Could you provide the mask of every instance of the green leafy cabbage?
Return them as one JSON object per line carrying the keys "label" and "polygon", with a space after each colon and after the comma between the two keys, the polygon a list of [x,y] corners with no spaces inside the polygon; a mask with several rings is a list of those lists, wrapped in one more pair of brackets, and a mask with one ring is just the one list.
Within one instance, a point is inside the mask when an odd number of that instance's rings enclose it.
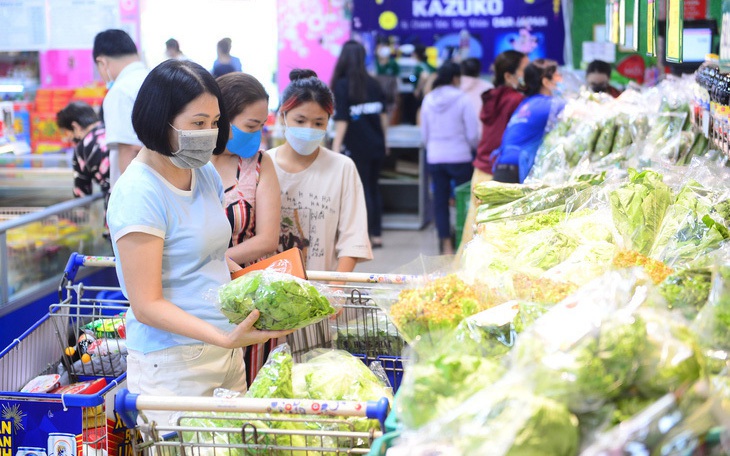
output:
{"label": "green leafy cabbage", "polygon": [[260,317],[253,326],[260,330],[279,330],[298,329],[321,320],[335,313],[335,310],[329,302],[313,285],[290,275],[265,270],[251,272],[230,282],[219,289],[218,293],[222,313],[234,324],[240,323],[255,309],[259,309]]}

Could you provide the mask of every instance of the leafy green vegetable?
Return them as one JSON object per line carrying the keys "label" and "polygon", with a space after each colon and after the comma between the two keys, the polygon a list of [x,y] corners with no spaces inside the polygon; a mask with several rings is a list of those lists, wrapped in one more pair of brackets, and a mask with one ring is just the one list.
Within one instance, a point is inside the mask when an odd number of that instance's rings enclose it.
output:
{"label": "leafy green vegetable", "polygon": [[561,404],[543,397],[536,396],[527,391],[513,385],[502,384],[498,391],[485,391],[474,396],[458,410],[461,413],[450,415],[447,421],[440,421],[424,428],[420,437],[424,441],[433,441],[456,448],[457,451],[448,452],[448,448],[442,454],[482,455],[501,454],[508,456],[573,456],[578,453],[579,443],[578,420]]}
{"label": "leafy green vegetable", "polygon": [[725,351],[730,350],[730,309],[730,266],[725,265],[716,268],[713,277],[709,300],[697,317],[695,330],[706,347],[713,350],[721,350]]}
{"label": "leafy green vegetable", "polygon": [[324,296],[311,284],[290,275],[265,270],[252,272],[240,277],[221,287],[218,292],[222,313],[234,324],[240,323],[255,309],[260,310],[260,317],[253,326],[260,330],[278,330],[297,329],[316,322],[334,314],[335,310]]}
{"label": "leafy green vegetable", "polygon": [[419,428],[435,418],[442,416],[502,375],[503,369],[495,362],[480,356],[469,355],[452,352],[439,355],[414,364],[407,368],[397,396],[396,407],[399,418],[407,428],[414,429]]}
{"label": "leafy green vegetable", "polygon": [[644,255],[648,255],[661,226],[667,209],[673,203],[673,196],[670,188],[662,182],[662,176],[656,172],[648,170],[641,172],[629,168],[629,182],[610,193],[610,201],[614,222],[621,235],[632,245],[633,249]]}
{"label": "leafy green vegetable", "polygon": [[477,211],[476,223],[485,223],[496,220],[524,215],[558,207],[566,204],[570,198],[575,196],[581,191],[590,188],[591,184],[587,182],[572,182],[567,184],[534,191],[525,197],[507,204],[493,208],[481,209]]}
{"label": "leafy green vegetable", "polygon": [[642,318],[646,321],[647,337],[646,351],[641,355],[641,365],[635,385],[645,397],[658,397],[670,392],[676,391],[681,387],[692,384],[700,378],[701,364],[698,345],[688,327],[678,321],[673,321],[660,313],[645,311],[641,311]]}
{"label": "leafy green vegetable", "polygon": [[396,328],[384,312],[377,312],[375,316],[362,319],[355,319],[341,325],[338,323],[335,338],[335,348],[355,354],[363,354],[369,357],[374,357],[384,353],[398,355],[402,352],[405,344]]}
{"label": "leafy green vegetable", "polygon": [[616,119],[611,117],[602,128],[597,140],[591,159],[602,158],[611,153],[616,133]]}
{"label": "leafy green vegetable", "polygon": [[247,390],[246,397],[257,398],[279,398],[290,399],[295,397],[293,392],[292,379],[293,359],[288,344],[282,344],[272,351],[263,367],[259,370],[254,381]]}
{"label": "leafy green vegetable", "polygon": [[489,207],[495,207],[506,204],[524,197],[537,190],[544,187],[540,185],[534,186],[518,184],[505,183],[494,181],[486,181],[475,185],[473,192],[474,196],[483,204],[489,205]]}
{"label": "leafy green vegetable", "polygon": [[[304,362],[295,364],[293,368],[293,388],[295,397],[304,399],[342,401],[376,401],[384,397],[392,403],[393,397],[391,389],[382,383],[374,373],[360,360],[341,350],[315,350],[306,355]],[[348,418],[347,422],[353,424],[355,431],[366,432],[378,428],[378,422],[369,419]],[[316,423],[312,423],[311,429],[326,429]]]}
{"label": "leafy green vegetable", "polygon": [[577,125],[572,134],[572,135],[565,139],[564,150],[567,162],[572,168],[576,165],[584,155],[590,156],[594,150],[601,131],[596,122],[592,121],[585,121]]}
{"label": "leafy green vegetable", "polygon": [[536,233],[530,243],[518,254],[517,259],[520,263],[540,268],[544,270],[550,269],[563,261],[567,258],[574,252],[578,245],[578,241],[573,237],[557,229],[548,229]]}
{"label": "leafy green vegetable", "polygon": [[624,149],[633,143],[630,130],[630,121],[628,115],[621,113],[616,119],[616,131],[611,152],[614,153]]}
{"label": "leafy green vegetable", "polygon": [[700,268],[696,269],[684,269],[670,276],[660,285],[659,289],[662,295],[666,300],[669,309],[680,311],[685,318],[692,320],[695,318],[707,301],[710,292],[712,273],[708,268]]}

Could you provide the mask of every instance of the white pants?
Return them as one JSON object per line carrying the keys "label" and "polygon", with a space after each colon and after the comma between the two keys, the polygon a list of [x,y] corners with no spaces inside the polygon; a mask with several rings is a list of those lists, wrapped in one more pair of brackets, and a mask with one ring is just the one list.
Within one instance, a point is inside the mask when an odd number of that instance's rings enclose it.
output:
{"label": "white pants", "polygon": [[[225,349],[214,345],[199,343],[201,344],[181,345],[145,354],[130,349],[127,359],[127,383],[129,391],[136,394],[163,396],[212,396],[215,388],[224,388],[243,393],[247,390],[245,368],[242,349]],[[144,412],[148,419],[167,426],[172,412]]]}

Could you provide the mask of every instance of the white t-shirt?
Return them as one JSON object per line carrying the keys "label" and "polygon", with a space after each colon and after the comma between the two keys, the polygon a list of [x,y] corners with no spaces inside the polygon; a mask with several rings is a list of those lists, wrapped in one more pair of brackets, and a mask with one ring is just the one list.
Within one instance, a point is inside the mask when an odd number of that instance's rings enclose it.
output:
{"label": "white t-shirt", "polygon": [[305,254],[307,270],[335,271],[340,257],[353,257],[363,261],[373,259],[368,235],[366,206],[362,184],[354,162],[348,157],[320,147],[318,156],[306,170],[296,173],[285,172],[278,164],[276,158],[278,148],[268,151],[274,163],[281,190],[281,230],[278,251],[281,252],[293,247],[299,247]]}
{"label": "white t-shirt", "polygon": [[134,62],[125,67],[119,74],[103,101],[103,113],[110,158],[110,188],[114,187],[120,175],[120,171],[118,158],[119,144],[126,144],[142,146],[132,126],[132,111],[139,90],[148,72],[142,62]]}
{"label": "white t-shirt", "polygon": [[[162,266],[162,291],[165,298],[185,311],[202,319],[225,331],[231,331],[233,327],[208,296],[220,286],[231,281],[225,255],[231,236],[231,228],[223,210],[223,189],[221,179],[211,163],[193,171],[190,191],[177,189],[149,166],[135,159],[120,178],[109,200],[107,218],[115,256],[119,257],[117,243],[126,234],[137,232],[146,233],[164,239]],[[127,348],[146,353],[174,346],[201,342],[140,323],[130,307],[126,317]],[[129,297],[120,262],[116,262],[116,270],[123,293]]]}

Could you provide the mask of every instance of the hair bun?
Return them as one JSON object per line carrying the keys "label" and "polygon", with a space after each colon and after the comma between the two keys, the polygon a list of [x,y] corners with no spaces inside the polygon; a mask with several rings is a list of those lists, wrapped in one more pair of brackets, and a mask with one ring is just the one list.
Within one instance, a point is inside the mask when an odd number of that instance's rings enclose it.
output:
{"label": "hair bun", "polygon": [[295,81],[314,77],[315,79],[318,75],[313,70],[307,69],[293,69],[289,74],[289,78],[291,82]]}

